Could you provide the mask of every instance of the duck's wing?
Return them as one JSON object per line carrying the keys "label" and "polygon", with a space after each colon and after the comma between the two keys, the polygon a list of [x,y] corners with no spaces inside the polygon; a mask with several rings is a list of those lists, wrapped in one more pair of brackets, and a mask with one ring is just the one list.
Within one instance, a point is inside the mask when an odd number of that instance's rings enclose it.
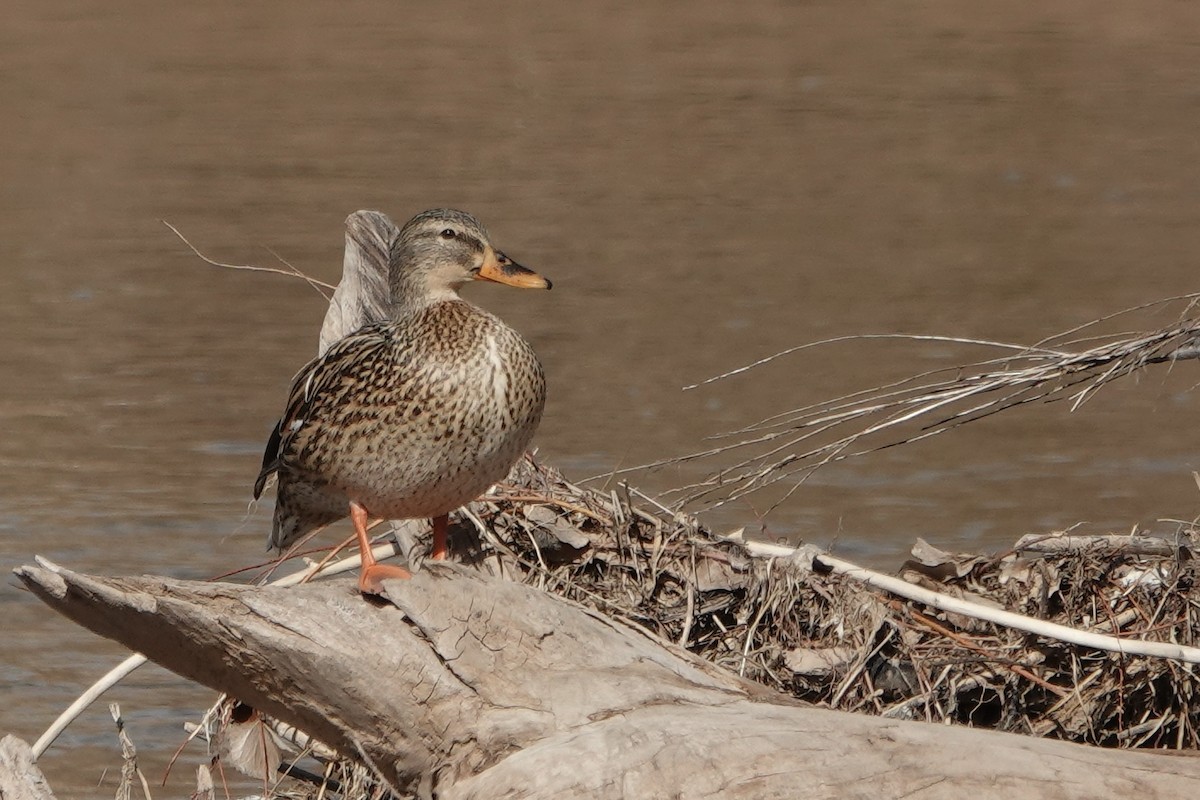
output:
{"label": "duck's wing", "polygon": [[391,339],[387,334],[388,323],[383,322],[369,325],[337,341],[320,356],[306,364],[293,379],[284,413],[272,430],[265,448],[261,468],[254,485],[254,499],[260,497],[270,476],[278,472],[291,439],[307,419],[314,403],[325,399],[331,388],[340,383],[343,376],[360,368],[362,364],[379,358],[383,349],[389,346]]}
{"label": "duck's wing", "polygon": [[278,421],[272,429],[264,451],[261,468],[254,485],[253,496],[255,500],[259,499],[270,476],[279,470],[279,452],[282,439],[280,429],[281,421]]}

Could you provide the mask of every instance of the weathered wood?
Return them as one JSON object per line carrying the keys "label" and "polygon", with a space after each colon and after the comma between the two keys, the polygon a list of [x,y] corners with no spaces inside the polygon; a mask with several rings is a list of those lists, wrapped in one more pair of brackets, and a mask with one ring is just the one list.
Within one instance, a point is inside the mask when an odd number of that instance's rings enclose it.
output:
{"label": "weathered wood", "polygon": [[1021,552],[1058,553],[1099,549],[1108,549],[1132,555],[1149,555],[1167,557],[1191,557],[1186,545],[1160,537],[1127,534],[1081,535],[1068,534],[1050,535],[1026,534],[1017,541],[1012,549]]}
{"label": "weathered wood", "polygon": [[44,775],[34,762],[32,751],[27,743],[11,734],[0,738],[0,800],[56,800]]}
{"label": "weathered wood", "polygon": [[346,580],[281,590],[147,578],[97,578],[56,568],[22,567],[16,573],[45,602],[74,620],[143,653],[180,674],[231,694],[370,764],[396,788],[438,798],[601,798],[634,797],[731,798],[1003,798],[1184,797],[1200,791],[1200,759],[1101,749],[982,731],[866,717],[798,706],[681,652],[644,632],[525,586],[488,578],[451,564],[433,564],[409,580],[388,583],[391,604],[366,602]]}

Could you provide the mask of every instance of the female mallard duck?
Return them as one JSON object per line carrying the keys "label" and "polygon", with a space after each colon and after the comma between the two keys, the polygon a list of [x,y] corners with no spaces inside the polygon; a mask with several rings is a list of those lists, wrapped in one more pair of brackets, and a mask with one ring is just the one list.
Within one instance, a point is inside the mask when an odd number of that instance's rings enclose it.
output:
{"label": "female mallard duck", "polygon": [[439,208],[410,219],[392,243],[389,261],[391,318],[365,326],[337,342],[301,371],[292,384],[285,411],[269,440],[253,495],[258,499],[270,474],[278,473],[277,496],[270,545],[282,549],[310,531],[350,515],[363,557],[359,586],[364,593],[381,593],[381,579],[410,576],[403,568],[375,563],[366,530],[368,517],[387,519],[432,518],[434,531],[433,559],[445,558],[447,513],[473,500],[506,475],[526,449],[539,422],[545,402],[545,381],[541,366],[529,343],[500,319],[459,297],[459,289],[470,280],[488,280],[524,288],[551,288],[550,281],[510,260],[491,245],[485,228],[472,215]]}

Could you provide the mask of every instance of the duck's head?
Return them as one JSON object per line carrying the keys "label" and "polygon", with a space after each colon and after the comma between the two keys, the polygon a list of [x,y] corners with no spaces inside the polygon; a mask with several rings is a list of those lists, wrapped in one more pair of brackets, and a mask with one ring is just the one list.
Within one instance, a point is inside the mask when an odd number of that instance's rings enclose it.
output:
{"label": "duck's head", "polygon": [[417,215],[402,228],[392,247],[390,280],[393,302],[398,305],[422,304],[456,294],[461,287],[471,280],[487,280],[522,288],[551,289],[551,281],[516,263],[491,245],[486,229],[475,217],[465,212],[449,209],[433,209]]}

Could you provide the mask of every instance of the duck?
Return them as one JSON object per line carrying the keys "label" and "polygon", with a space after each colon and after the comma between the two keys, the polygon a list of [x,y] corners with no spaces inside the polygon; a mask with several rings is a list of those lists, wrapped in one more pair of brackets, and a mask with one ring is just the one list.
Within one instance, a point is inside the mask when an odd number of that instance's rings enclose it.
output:
{"label": "duck", "polygon": [[283,551],[303,536],[349,515],[363,559],[357,588],[365,595],[382,595],[384,579],[412,577],[403,567],[376,563],[366,529],[371,519],[431,519],[433,532],[432,560],[446,559],[448,514],[474,500],[506,475],[527,449],[541,420],[547,396],[544,370],[530,343],[496,316],[464,299],[459,290],[477,280],[522,288],[551,289],[551,281],[516,262],[494,247],[483,223],[467,212],[441,208],[425,211],[410,219],[393,239],[388,256],[389,304],[384,319],[369,323],[337,341],[301,369],[292,382],[284,411],[269,436],[253,495],[257,501],[271,476],[276,476],[276,500],[268,546]]}

